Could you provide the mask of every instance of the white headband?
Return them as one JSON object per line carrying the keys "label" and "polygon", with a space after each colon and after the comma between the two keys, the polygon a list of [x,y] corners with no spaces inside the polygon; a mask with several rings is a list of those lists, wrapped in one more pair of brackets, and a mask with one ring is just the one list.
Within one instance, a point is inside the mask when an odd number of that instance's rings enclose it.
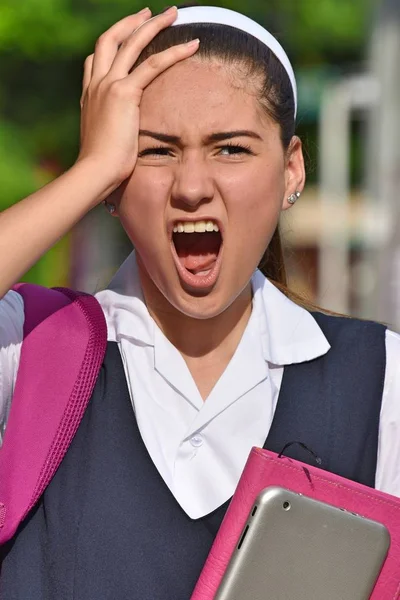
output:
{"label": "white headband", "polygon": [[286,53],[276,38],[260,25],[246,16],[232,10],[219,7],[196,6],[178,9],[178,17],[172,26],[181,25],[203,23],[227,25],[246,32],[259,40],[263,43],[274,53],[285,69],[291,82],[294,96],[295,112],[294,116],[296,117],[297,111],[297,88],[296,81],[293,69]]}

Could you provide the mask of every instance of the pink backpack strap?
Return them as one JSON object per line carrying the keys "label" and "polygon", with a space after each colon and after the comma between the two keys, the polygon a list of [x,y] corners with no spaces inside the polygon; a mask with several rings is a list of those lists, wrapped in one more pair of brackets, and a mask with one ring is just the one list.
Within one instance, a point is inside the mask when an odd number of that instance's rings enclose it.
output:
{"label": "pink backpack strap", "polygon": [[21,522],[39,499],[61,462],[76,432],[92,393],[105,353],[107,341],[107,328],[103,312],[96,299],[92,296],[65,289],[48,289],[31,284],[21,284],[13,288],[23,297],[25,315],[24,336],[17,379],[12,401],[12,405],[0,453],[0,544],[4,543],[13,536]]}

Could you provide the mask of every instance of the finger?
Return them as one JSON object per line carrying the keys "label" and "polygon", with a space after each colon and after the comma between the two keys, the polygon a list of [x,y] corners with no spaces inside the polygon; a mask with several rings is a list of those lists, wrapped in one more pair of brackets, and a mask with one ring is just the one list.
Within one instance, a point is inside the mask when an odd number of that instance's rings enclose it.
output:
{"label": "finger", "polygon": [[150,9],[146,8],[136,14],[127,17],[119,21],[99,37],[96,43],[92,71],[92,81],[98,81],[105,77],[109,70],[118,51],[120,44],[128,37],[142,24],[152,15]]}
{"label": "finger", "polygon": [[133,85],[135,81],[135,88],[141,92],[159,75],[173,65],[193,55],[198,49],[200,40],[196,39],[186,43],[171,47],[157,54],[151,56],[134,70],[129,76],[122,80],[128,82]]}
{"label": "finger", "polygon": [[93,59],[94,55],[92,54],[87,57],[84,63],[84,69],[82,85],[82,92],[80,100],[81,108],[83,104],[87,89],[91,80],[92,74]]}
{"label": "finger", "polygon": [[165,12],[160,14],[145,22],[125,40],[119,51],[116,55],[110,72],[111,79],[120,79],[127,76],[143,50],[153,39],[159,32],[172,24],[177,19],[177,10],[175,6],[169,9]]}

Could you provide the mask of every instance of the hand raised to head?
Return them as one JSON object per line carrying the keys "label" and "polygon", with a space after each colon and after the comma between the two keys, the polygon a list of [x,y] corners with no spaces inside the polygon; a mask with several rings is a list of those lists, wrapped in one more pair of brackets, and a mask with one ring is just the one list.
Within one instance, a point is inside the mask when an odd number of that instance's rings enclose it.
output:
{"label": "hand raised to head", "polygon": [[161,73],[176,63],[193,55],[198,48],[199,40],[171,47],[150,57],[132,71],[132,68],[143,50],[160,31],[173,23],[177,16],[177,9],[174,7],[151,19],[151,11],[147,9],[119,21],[103,34],[97,41],[94,53],[85,60],[81,104],[82,113],[81,122],[81,146],[78,160],[89,158],[98,162],[100,169],[109,176],[116,187],[131,175],[137,161],[140,103],[144,89]]}

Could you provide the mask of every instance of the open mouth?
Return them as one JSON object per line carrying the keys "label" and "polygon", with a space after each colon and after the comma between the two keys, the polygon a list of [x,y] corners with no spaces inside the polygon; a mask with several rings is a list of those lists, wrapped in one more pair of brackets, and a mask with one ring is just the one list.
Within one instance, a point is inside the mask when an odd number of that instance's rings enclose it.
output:
{"label": "open mouth", "polygon": [[182,281],[191,288],[199,290],[206,290],[214,285],[218,277],[221,263],[222,237],[219,224],[213,220],[202,220],[200,221],[194,221],[176,222],[173,229],[172,239],[173,253],[178,272]]}

